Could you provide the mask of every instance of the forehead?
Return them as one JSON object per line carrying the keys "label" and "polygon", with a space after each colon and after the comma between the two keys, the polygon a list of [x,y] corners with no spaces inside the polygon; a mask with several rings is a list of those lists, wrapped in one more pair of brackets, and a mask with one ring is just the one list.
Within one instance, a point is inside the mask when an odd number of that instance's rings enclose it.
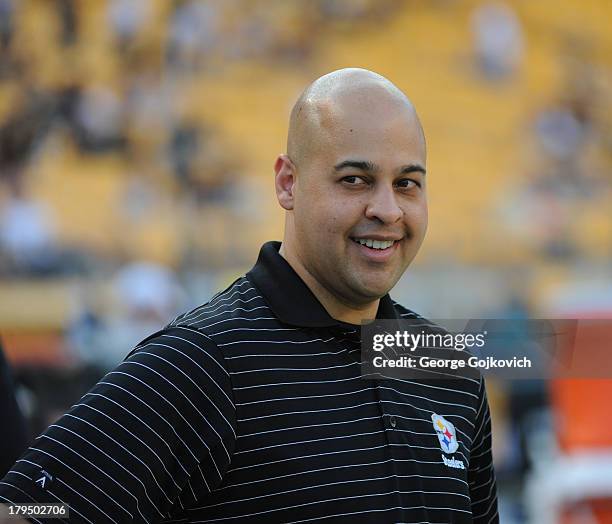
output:
{"label": "forehead", "polygon": [[331,104],[321,108],[317,138],[321,147],[316,149],[326,157],[332,156],[357,155],[364,157],[374,156],[383,157],[390,161],[394,159],[401,163],[408,161],[413,162],[417,161],[424,165],[426,156],[424,136],[417,115],[411,107],[401,104],[370,103],[335,106]]}

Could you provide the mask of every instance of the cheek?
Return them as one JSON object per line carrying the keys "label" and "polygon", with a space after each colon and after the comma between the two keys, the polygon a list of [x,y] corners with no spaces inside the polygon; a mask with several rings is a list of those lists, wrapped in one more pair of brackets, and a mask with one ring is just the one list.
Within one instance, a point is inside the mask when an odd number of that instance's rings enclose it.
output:
{"label": "cheek", "polygon": [[321,198],[313,203],[309,212],[311,216],[313,226],[316,223],[320,233],[335,234],[346,234],[359,220],[359,213],[355,208],[354,203],[345,199],[325,199]]}
{"label": "cheek", "polygon": [[411,206],[404,210],[405,214],[405,221],[411,229],[413,234],[417,236],[424,235],[428,224],[428,213],[427,202],[423,201],[417,205]]}
{"label": "cheek", "polygon": [[348,196],[332,184],[315,184],[303,187],[299,204],[293,209],[301,230],[310,232],[310,236],[320,238],[325,237],[331,241],[336,239],[340,235],[344,237],[361,221],[365,212],[366,201],[356,195]]}
{"label": "cheek", "polygon": [[331,247],[333,241],[337,239],[339,235],[344,233],[342,217],[337,214],[334,209],[320,209],[318,213],[313,218],[311,228],[314,229],[314,234],[320,237],[324,237],[328,243],[329,246]]}
{"label": "cheek", "polygon": [[296,212],[297,226],[301,234],[305,238],[311,238],[319,245],[325,241],[329,246],[329,240],[338,233],[340,221],[333,206],[326,205],[320,200],[314,200],[311,205],[303,207],[298,214]]}
{"label": "cheek", "polygon": [[415,219],[419,220],[421,222],[427,224],[428,212],[427,200],[424,197],[414,208]]}

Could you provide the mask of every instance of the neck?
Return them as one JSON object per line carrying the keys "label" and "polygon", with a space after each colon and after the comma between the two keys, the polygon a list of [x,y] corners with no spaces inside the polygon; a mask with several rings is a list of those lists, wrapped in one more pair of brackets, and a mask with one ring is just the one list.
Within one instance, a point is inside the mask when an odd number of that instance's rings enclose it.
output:
{"label": "neck", "polygon": [[299,276],[332,318],[339,321],[354,324],[360,324],[363,319],[371,319],[375,318],[378,310],[380,298],[362,305],[350,304],[340,299],[332,293],[314,277],[286,247],[284,240],[280,248],[279,253],[289,264]]}

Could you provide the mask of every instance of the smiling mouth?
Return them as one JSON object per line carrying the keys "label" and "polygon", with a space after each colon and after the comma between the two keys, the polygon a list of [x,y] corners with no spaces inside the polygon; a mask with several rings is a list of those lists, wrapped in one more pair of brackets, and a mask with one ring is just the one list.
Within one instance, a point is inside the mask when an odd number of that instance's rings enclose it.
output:
{"label": "smiling mouth", "polygon": [[383,240],[365,239],[361,239],[351,238],[351,240],[358,244],[362,245],[371,249],[378,250],[385,250],[391,248],[394,244],[398,242],[398,240]]}

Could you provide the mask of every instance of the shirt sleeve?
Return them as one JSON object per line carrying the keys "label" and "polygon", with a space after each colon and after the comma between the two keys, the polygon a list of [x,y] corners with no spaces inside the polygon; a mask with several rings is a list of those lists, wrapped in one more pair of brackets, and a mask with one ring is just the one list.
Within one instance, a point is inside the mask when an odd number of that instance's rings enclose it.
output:
{"label": "shirt sleeve", "polygon": [[231,459],[235,442],[235,408],[229,376],[218,348],[206,335],[190,328],[172,327],[151,336],[136,347],[119,366],[105,376],[64,415],[35,440],[0,483],[0,502],[64,502],[70,506],[70,522],[159,522],[178,514],[184,506],[204,497],[220,483]]}
{"label": "shirt sleeve", "polygon": [[497,495],[496,482],[491,450],[492,440],[491,418],[484,381],[481,376],[479,395],[479,406],[476,419],[475,434],[470,455],[468,475],[473,522],[485,524],[499,522],[497,502]]}

